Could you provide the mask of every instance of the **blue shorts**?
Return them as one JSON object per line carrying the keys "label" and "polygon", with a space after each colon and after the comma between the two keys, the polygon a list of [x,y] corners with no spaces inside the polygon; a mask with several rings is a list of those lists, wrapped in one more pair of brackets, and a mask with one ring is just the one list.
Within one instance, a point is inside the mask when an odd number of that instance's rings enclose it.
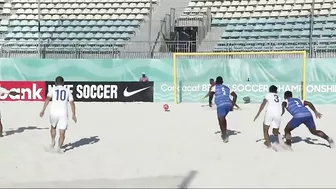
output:
{"label": "blue shorts", "polygon": [[295,118],[293,117],[289,122],[289,126],[294,129],[295,128],[301,125],[302,124],[306,125],[307,128],[311,129],[315,127],[315,125],[314,120],[312,116],[306,116],[308,117]]}
{"label": "blue shorts", "polygon": [[219,107],[217,107],[217,113],[218,117],[226,117],[227,114],[231,111],[232,107],[232,105],[230,104],[225,104]]}

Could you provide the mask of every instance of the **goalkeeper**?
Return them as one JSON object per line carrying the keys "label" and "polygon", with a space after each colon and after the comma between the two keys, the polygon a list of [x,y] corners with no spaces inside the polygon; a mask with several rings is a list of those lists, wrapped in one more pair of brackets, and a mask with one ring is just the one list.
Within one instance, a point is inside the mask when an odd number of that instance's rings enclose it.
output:
{"label": "goalkeeper", "polygon": [[210,85],[209,91],[204,98],[204,99],[208,97],[209,97],[209,107],[212,107],[212,102],[215,92],[215,87],[213,87],[217,84],[215,83],[213,78],[212,77],[209,81]]}
{"label": "goalkeeper", "polygon": [[[212,107],[212,102],[215,92],[215,86],[216,84],[213,78],[210,78],[209,82],[210,84],[209,92],[205,95],[204,99],[208,97],[209,97],[209,107]],[[236,103],[234,106],[235,107],[239,110],[240,109],[241,109]]]}

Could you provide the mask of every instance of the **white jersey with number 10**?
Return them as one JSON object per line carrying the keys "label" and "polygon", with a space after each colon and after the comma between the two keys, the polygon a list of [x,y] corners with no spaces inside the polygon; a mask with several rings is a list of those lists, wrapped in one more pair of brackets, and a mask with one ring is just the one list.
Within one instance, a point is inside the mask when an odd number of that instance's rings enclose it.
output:
{"label": "white jersey with number 10", "polygon": [[282,101],[277,93],[267,93],[264,98],[266,99],[268,103],[267,104],[266,112],[277,114],[281,114],[282,110],[282,102],[284,101]]}
{"label": "white jersey with number 10", "polygon": [[55,86],[48,92],[47,96],[51,98],[52,100],[50,107],[50,114],[52,115],[67,116],[68,114],[68,105],[69,101],[74,101],[73,96],[68,88],[67,88],[63,86]]}

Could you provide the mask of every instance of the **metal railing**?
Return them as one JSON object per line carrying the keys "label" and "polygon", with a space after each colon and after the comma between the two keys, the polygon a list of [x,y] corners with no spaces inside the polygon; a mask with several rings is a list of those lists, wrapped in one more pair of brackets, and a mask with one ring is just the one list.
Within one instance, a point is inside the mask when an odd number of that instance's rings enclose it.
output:
{"label": "metal railing", "polygon": [[[23,58],[27,57],[34,58],[56,58],[79,59],[96,59],[119,58],[171,58],[173,52],[195,52],[199,52],[194,46],[196,45],[194,41],[164,41],[166,42],[156,41],[151,42],[154,47],[154,44],[165,47],[158,50],[145,48],[140,48],[143,47],[148,46],[148,41],[128,42],[123,42],[122,44],[112,43],[75,43],[72,41],[42,41],[40,47],[40,57],[39,54],[39,44],[35,41],[25,41],[12,43],[4,42],[0,45],[0,58]],[[305,50],[309,51],[309,41],[300,39],[294,41],[279,40],[265,41],[261,40],[251,41],[244,40],[224,41],[219,41],[215,43],[212,41],[203,41],[202,45],[210,45],[217,44],[217,46],[212,46],[206,49],[213,49],[206,52],[243,52],[247,51],[251,52],[266,51],[284,51]],[[336,58],[336,39],[330,39],[324,40],[320,39],[312,41],[313,46],[313,50],[310,56],[314,58]],[[139,49],[135,51],[134,49]]]}

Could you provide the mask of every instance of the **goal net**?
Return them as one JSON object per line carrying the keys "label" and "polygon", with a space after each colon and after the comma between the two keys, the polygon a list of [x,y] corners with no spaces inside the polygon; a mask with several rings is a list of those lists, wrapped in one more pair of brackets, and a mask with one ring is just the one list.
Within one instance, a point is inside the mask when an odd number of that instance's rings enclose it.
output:
{"label": "goal net", "polygon": [[201,102],[203,98],[207,93],[210,87],[209,80],[211,78],[216,79],[217,76],[222,76],[225,84],[229,86],[231,90],[236,92],[238,96],[238,103],[243,103],[243,97],[249,97],[251,103],[260,103],[263,97],[268,91],[269,85],[276,85],[280,94],[287,90],[292,91],[294,96],[302,99],[306,98],[306,89],[306,51],[280,51],[278,52],[224,52],[202,53],[175,53],[173,56],[173,69],[174,99],[175,103],[188,102]]}

